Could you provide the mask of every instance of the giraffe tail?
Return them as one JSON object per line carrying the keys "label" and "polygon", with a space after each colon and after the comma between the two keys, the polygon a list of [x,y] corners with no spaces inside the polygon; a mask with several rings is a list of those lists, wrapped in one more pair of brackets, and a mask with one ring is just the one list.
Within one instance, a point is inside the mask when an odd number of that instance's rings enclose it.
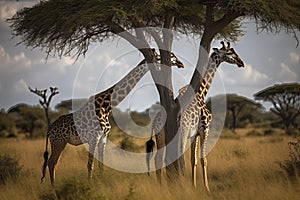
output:
{"label": "giraffe tail", "polygon": [[151,175],[149,174],[150,168],[150,160],[153,154],[153,150],[155,143],[152,138],[152,134],[151,137],[146,143],[146,161],[148,169],[148,175]]}
{"label": "giraffe tail", "polygon": [[44,178],[46,174],[46,169],[48,162],[49,153],[48,152],[48,135],[47,133],[46,140],[46,149],[43,155],[44,159],[44,162],[42,168],[42,172],[41,183],[42,183]]}

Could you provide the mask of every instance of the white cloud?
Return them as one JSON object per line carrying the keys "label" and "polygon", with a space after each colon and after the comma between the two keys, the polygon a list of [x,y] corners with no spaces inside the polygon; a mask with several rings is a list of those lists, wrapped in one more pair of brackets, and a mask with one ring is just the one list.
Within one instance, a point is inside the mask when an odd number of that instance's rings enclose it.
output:
{"label": "white cloud", "polygon": [[289,66],[285,63],[281,63],[280,65],[280,69],[278,73],[278,75],[280,79],[281,80],[285,82],[289,81],[293,81],[297,79],[297,74],[291,70]]}
{"label": "white cloud", "polygon": [[292,63],[298,63],[300,60],[300,55],[294,52],[290,52],[290,54],[289,55]]}
{"label": "white cloud", "polygon": [[1,66],[3,66],[11,70],[12,69],[19,70],[26,69],[30,69],[32,64],[29,58],[27,58],[24,52],[20,52],[19,54],[13,55],[8,54],[5,49],[1,46],[0,47],[0,54]]}
{"label": "white cloud", "polygon": [[20,79],[14,86],[14,92],[18,93],[16,94],[20,94],[24,93],[25,90],[27,93],[28,88],[28,84],[22,79]]}
{"label": "white cloud", "polygon": [[258,71],[251,66],[253,65],[247,64],[245,66],[245,70],[242,70],[242,76],[243,80],[250,81],[253,83],[260,83],[265,81],[269,78],[268,77],[267,75],[263,73]]}
{"label": "white cloud", "polygon": [[252,65],[246,63],[244,68],[226,68],[225,70],[225,65],[223,68],[219,69],[218,70],[218,71],[223,79],[224,83],[226,84],[226,83],[231,85],[236,84],[250,84],[248,83],[255,84],[261,84],[266,82],[269,78],[267,75],[253,68]]}
{"label": "white cloud", "polygon": [[0,4],[0,17],[3,21],[4,18],[4,20],[13,16],[17,11],[26,6],[26,7],[30,7],[36,3],[38,2],[36,1],[23,1],[19,2],[15,1],[16,2],[6,1],[1,1]]}

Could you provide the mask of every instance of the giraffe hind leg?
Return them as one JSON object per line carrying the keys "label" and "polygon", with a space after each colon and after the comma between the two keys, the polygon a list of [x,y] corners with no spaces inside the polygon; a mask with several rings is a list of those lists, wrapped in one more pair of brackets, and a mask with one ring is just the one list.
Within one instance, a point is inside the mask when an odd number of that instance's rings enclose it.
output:
{"label": "giraffe hind leg", "polygon": [[58,162],[62,152],[64,149],[67,143],[65,141],[53,140],[54,141],[50,141],[51,145],[51,154],[49,159],[47,163],[49,170],[50,178],[52,187],[53,186],[54,186],[55,177],[55,173]]}
{"label": "giraffe hind leg", "polygon": [[201,163],[203,175],[204,187],[205,185],[206,190],[208,193],[209,195],[210,191],[208,182],[207,169],[207,164],[206,151],[206,147],[208,132],[208,126],[205,126],[202,133],[200,141],[201,149]]}

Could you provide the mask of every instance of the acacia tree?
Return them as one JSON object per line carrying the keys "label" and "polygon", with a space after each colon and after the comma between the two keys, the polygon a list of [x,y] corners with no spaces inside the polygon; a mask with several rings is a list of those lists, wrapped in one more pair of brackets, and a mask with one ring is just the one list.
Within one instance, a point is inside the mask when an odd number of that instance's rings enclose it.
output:
{"label": "acacia tree", "polygon": [[249,110],[255,110],[263,107],[262,106],[262,105],[252,100],[245,97],[234,94],[228,94],[226,95],[227,105],[227,109],[231,114],[232,117],[231,126],[232,131],[235,132],[235,130],[237,122],[238,117],[241,112],[242,111],[246,109]]}
{"label": "acacia tree", "polygon": [[[166,143],[170,142],[176,135],[178,127],[176,120],[180,105],[183,106],[190,102],[194,93],[199,88],[202,76],[205,72],[205,66],[208,56],[205,52],[209,52],[212,40],[216,38],[224,38],[230,41],[235,41],[242,33],[242,19],[247,18],[253,19],[256,23],[258,29],[278,32],[283,29],[297,37],[295,32],[300,29],[300,1],[292,0],[283,1],[279,0],[270,1],[254,0],[164,0],[141,0],[137,1],[123,0],[91,0],[87,1],[75,0],[50,0],[48,1],[41,1],[31,8],[25,8],[19,11],[10,19],[13,34],[22,37],[22,43],[28,46],[44,48],[48,54],[63,56],[73,53],[77,56],[85,54],[91,42],[101,42],[108,38],[118,35],[126,40],[142,53],[148,63],[152,63],[155,59],[151,51],[149,43],[145,36],[146,32],[154,40],[160,52],[162,65],[170,66],[170,51],[172,47],[174,37],[172,31],[174,30],[189,35],[201,36],[199,47],[199,57],[187,91],[180,99],[176,99],[173,94],[172,77],[172,68],[164,68],[158,73],[154,69],[150,70],[160,97],[161,104],[165,109],[168,116],[164,127],[166,135]],[[166,161],[178,156],[177,151],[168,146],[166,150]],[[178,161],[167,167],[168,176],[178,169]],[[158,27],[162,29],[137,29],[146,27]]]}
{"label": "acacia tree", "polygon": [[276,84],[270,87],[264,89],[255,94],[254,95],[255,99],[264,101],[271,102],[273,106],[270,110],[275,114],[281,118],[280,124],[281,123],[282,123],[287,133],[288,129],[292,126],[296,127],[300,124],[297,120],[297,119],[300,115],[300,84],[298,83],[284,83],[282,84]]}
{"label": "acacia tree", "polygon": [[[226,113],[230,113],[230,115],[228,114],[226,115],[226,119],[230,125],[229,126],[232,130],[234,133],[237,126],[237,123],[240,116],[246,111],[247,113],[251,113],[259,111],[263,109],[263,107],[261,104],[254,101],[246,97],[235,94],[223,94],[213,97],[215,103],[217,104],[214,105],[219,107],[222,108],[222,105],[218,105],[218,101],[219,102],[225,101],[223,100],[226,99]],[[209,98],[206,102],[207,106],[212,110],[212,98]]]}

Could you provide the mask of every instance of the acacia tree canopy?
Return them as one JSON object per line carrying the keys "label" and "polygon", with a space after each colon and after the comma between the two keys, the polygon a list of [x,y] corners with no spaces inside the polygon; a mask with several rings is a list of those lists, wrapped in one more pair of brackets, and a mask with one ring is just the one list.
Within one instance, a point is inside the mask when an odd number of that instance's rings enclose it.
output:
{"label": "acacia tree canopy", "polygon": [[[61,56],[70,54],[74,49],[77,56],[85,54],[91,42],[100,42],[117,34],[134,28],[138,28],[148,26],[169,28],[187,34],[193,34],[202,35],[206,29],[210,29],[212,38],[217,37],[235,41],[242,32],[241,26],[241,22],[237,17],[248,17],[256,20],[259,29],[266,29],[275,32],[279,32],[283,27],[287,32],[295,33],[300,27],[300,2],[296,0],[279,1],[281,0],[268,1],[256,0],[226,0],[220,1],[210,0],[204,1],[188,0],[143,0],[139,1],[121,0],[91,0],[87,1],[75,0],[50,0],[48,1],[41,1],[31,8],[25,8],[17,12],[9,21],[13,30],[13,34],[22,37],[22,43],[28,46],[45,48],[47,53],[57,53]],[[141,38],[137,38],[134,34],[127,34],[123,36],[135,46]],[[158,40],[159,36],[152,32],[152,35]],[[171,20],[167,18],[173,18],[173,22]]]}
{"label": "acacia tree canopy", "polygon": [[284,126],[286,130],[292,125],[292,126],[296,127],[297,125],[297,118],[300,114],[300,84],[298,83],[285,83],[281,84],[276,84],[254,94],[255,99],[270,102],[273,104],[273,108],[270,110],[274,113],[280,117],[282,121],[281,122]]}

